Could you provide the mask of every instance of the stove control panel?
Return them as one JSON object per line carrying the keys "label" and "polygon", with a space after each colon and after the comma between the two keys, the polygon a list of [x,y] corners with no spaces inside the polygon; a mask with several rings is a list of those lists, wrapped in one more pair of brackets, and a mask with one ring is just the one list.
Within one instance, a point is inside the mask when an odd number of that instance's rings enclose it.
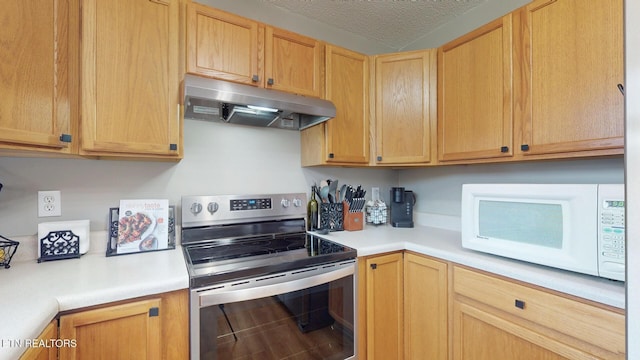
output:
{"label": "stove control panel", "polygon": [[283,194],[261,195],[228,195],[206,196],[182,196],[182,227],[190,227],[212,225],[220,225],[255,221],[306,218],[306,210],[307,196],[303,193],[287,193]]}
{"label": "stove control panel", "polygon": [[258,210],[271,209],[271,198],[262,198],[260,199],[234,199],[230,200],[230,207],[231,211],[252,210]]}

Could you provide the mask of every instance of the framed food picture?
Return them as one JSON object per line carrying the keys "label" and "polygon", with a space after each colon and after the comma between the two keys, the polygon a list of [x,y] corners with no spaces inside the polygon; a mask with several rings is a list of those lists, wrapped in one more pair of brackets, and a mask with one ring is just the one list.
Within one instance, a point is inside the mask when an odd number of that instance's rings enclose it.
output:
{"label": "framed food picture", "polygon": [[120,208],[110,208],[109,215],[110,230],[106,255],[110,256],[171,249],[175,249],[175,208],[169,205],[167,199],[141,199],[139,200],[121,200]]}

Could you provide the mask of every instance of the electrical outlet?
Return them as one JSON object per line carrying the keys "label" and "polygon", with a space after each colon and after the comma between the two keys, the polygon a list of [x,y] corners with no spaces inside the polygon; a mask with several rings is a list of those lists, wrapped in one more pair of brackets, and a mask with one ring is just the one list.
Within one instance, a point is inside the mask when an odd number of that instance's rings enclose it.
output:
{"label": "electrical outlet", "polygon": [[372,187],[372,199],[373,201],[377,201],[380,200],[380,191],[379,187]]}
{"label": "electrical outlet", "polygon": [[60,191],[38,191],[38,217],[48,217],[61,216],[61,196]]}

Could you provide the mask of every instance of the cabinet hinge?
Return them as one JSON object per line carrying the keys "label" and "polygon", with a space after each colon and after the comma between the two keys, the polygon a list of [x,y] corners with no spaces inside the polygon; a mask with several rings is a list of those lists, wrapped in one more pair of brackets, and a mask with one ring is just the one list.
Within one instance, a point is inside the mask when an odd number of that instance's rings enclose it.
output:
{"label": "cabinet hinge", "polygon": [[155,317],[159,316],[159,308],[157,307],[153,307],[149,309],[149,317]]}
{"label": "cabinet hinge", "polygon": [[63,142],[70,143],[72,140],[72,135],[68,134],[61,134],[59,138],[60,141]]}

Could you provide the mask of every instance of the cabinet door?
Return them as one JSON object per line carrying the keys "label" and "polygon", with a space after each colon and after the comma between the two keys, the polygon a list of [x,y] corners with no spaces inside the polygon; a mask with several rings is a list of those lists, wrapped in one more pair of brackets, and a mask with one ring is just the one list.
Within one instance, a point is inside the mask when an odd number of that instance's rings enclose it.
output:
{"label": "cabinet door", "polygon": [[464,160],[508,157],[513,155],[512,143],[513,111],[512,84],[512,15],[507,15],[439,48],[438,52],[439,70],[438,83],[438,156],[440,161]]}
{"label": "cabinet door", "polygon": [[264,83],[263,78],[263,67],[259,60],[264,58],[264,28],[255,21],[218,10],[200,4],[189,2],[187,9],[187,72],[239,83],[260,86]]}
{"label": "cabinet door", "polygon": [[382,360],[391,359],[403,360],[403,340],[404,336],[402,323],[403,317],[403,268],[402,253],[391,254],[373,257],[366,260],[366,286],[367,346],[367,359],[378,359]]}
{"label": "cabinet door", "polygon": [[430,162],[435,144],[435,133],[436,127],[435,108],[436,94],[435,87],[436,67],[435,50],[427,50],[375,56],[375,124],[376,146],[375,152],[377,164],[424,164]]}
{"label": "cabinet door", "polygon": [[623,310],[592,304],[518,283],[514,281],[473,270],[455,266],[453,270],[454,306],[453,327],[454,359],[465,359],[514,358],[508,355],[521,354],[532,354],[527,359],[595,359],[612,359],[621,360],[625,358],[625,334],[624,327],[625,319]]}
{"label": "cabinet door", "polygon": [[179,13],[178,0],[85,0],[82,5],[82,103],[82,153],[94,155],[115,155],[139,154],[178,159],[181,153],[181,125],[178,94],[178,55]]}
{"label": "cabinet door", "polygon": [[406,359],[423,359],[444,360],[448,358],[448,268],[446,263],[410,253],[406,253],[404,257],[404,330],[405,334],[404,355]]}
{"label": "cabinet door", "polygon": [[523,141],[522,146],[523,154],[547,154],[609,149],[617,149],[618,154],[623,152],[624,138],[624,98],[617,86],[624,82],[623,47],[623,0],[610,0],[593,2],[577,0],[537,0],[526,6],[522,12],[522,48],[523,54],[521,94],[523,101]]}
{"label": "cabinet door", "polygon": [[553,342],[553,339],[542,339],[534,332],[522,327],[504,320],[490,312],[486,312],[462,302],[454,301],[453,327],[454,331],[453,340],[453,360],[484,360],[507,359],[532,360],[590,359],[591,358],[557,342],[554,344],[557,351],[565,352],[566,357],[537,344],[533,341],[540,341]]}
{"label": "cabinet door", "polygon": [[49,0],[45,1],[3,1],[3,8],[0,18],[2,29],[0,33],[0,110],[0,148],[31,149],[66,153],[70,152],[68,142],[61,141],[61,134],[71,135],[69,86],[70,66],[69,37],[70,9],[68,0]]}
{"label": "cabinet door", "polygon": [[[38,347],[32,347],[28,348],[24,354],[20,358],[20,360],[57,360],[57,347],[53,346],[40,346]],[[46,343],[50,343],[52,339],[58,339],[58,330],[57,321],[50,322],[40,335],[37,340],[42,341]]]}
{"label": "cabinet door", "polygon": [[321,71],[324,65],[322,55],[322,45],[318,40],[310,38],[285,30],[267,26],[265,32],[265,87],[297,94],[318,97],[322,97],[323,86]]}
{"label": "cabinet door", "polygon": [[60,358],[69,360],[94,359],[161,359],[162,343],[161,338],[162,332],[160,315],[161,311],[161,299],[152,299],[81,312],[60,317],[60,338],[65,339],[76,339],[76,347],[60,347]]}
{"label": "cabinet door", "polygon": [[368,79],[368,57],[351,51],[333,46],[326,46],[326,98],[334,103],[336,107],[336,117],[326,122],[327,132],[326,140],[327,154],[327,163],[355,163],[364,164],[368,163],[369,151],[368,90],[369,86]]}

